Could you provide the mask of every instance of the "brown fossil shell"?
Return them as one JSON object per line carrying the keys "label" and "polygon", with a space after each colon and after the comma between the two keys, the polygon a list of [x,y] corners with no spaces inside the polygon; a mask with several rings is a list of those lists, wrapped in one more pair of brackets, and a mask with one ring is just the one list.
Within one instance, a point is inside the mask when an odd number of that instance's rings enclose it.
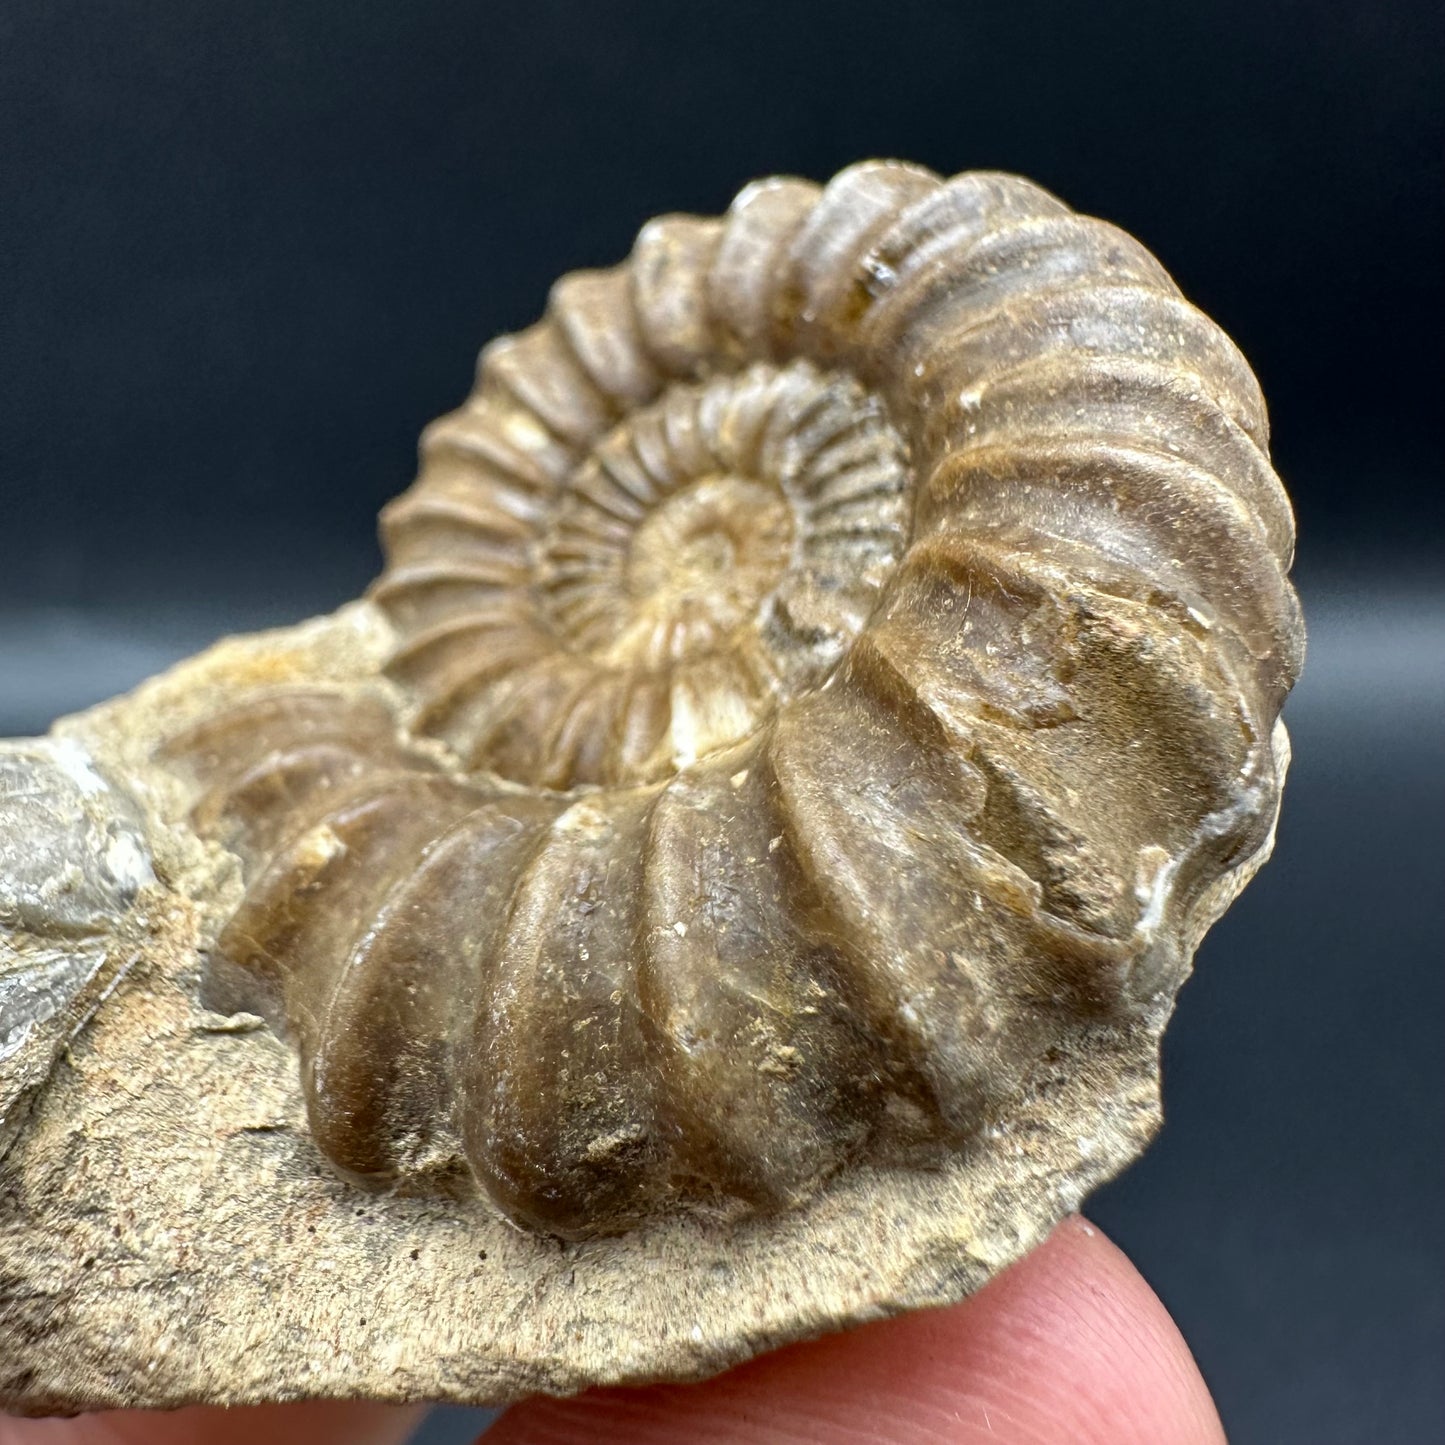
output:
{"label": "brown fossil shell", "polygon": [[168,756],[199,781],[194,821],[243,857],[248,890],[212,961],[213,992],[266,1013],[298,1046],[313,1135],[338,1170],[382,1187],[478,1189],[519,1224],[572,1236],[619,1231],[662,1210],[786,1209],[849,1168],[929,1168],[1003,1117],[1026,1071],[1064,1039],[1147,1011],[1179,985],[1220,877],[1263,845],[1278,802],[1272,728],[1301,660],[1289,504],[1268,460],[1265,408],[1249,366],[1136,241],[1017,177],[868,162],[819,186],[784,178],[750,185],[721,219],[668,216],[646,226],[624,265],[559,281],[542,323],[486,348],[473,395],[424,434],[420,478],[382,517],[388,564],[373,593],[400,636],[389,672],[410,704],[401,727],[389,700],[278,688],[175,739]]}

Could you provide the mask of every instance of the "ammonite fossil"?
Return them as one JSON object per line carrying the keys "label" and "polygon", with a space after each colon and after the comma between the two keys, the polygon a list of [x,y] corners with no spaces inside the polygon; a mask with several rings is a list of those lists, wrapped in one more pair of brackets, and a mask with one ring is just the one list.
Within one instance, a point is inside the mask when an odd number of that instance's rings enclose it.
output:
{"label": "ammonite fossil", "polygon": [[1027,1071],[1072,1037],[1141,1016],[1178,985],[1230,872],[1263,847],[1278,805],[1277,713],[1301,663],[1289,505],[1268,460],[1265,406],[1241,354],[1132,238],[1013,176],[870,162],[819,186],[782,178],[750,185],[721,219],[669,216],[647,225],[625,264],[559,281],[540,324],[486,348],[473,395],[424,434],[420,478],[383,516],[388,565],[372,592],[400,638],[388,672],[399,693],[268,688],[173,740],[166,757],[196,783],[195,825],[244,859],[247,893],[210,960],[213,996],[263,1013],[299,1050],[312,1134],[337,1170],[378,1187],[476,1192],[524,1227],[571,1237],[619,1232],[670,1209],[735,1214],[793,1208],[848,1169],[930,1169],[1000,1122]]}

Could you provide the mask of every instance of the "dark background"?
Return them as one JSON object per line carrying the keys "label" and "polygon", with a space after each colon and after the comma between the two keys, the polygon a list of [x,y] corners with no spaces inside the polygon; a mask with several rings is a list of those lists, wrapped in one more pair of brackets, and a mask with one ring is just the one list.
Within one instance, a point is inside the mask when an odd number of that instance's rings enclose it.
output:
{"label": "dark background", "polygon": [[1156,1149],[1091,1207],[1161,1292],[1195,1349],[1235,1442],[1431,1442],[1445,1438],[1445,1107],[1441,1080],[1445,641],[1440,419],[1442,308],[1442,11],[1437,2],[977,3],[484,4],[418,0],[4,1],[0,24],[0,732],[37,730],[225,632],[295,619],[353,596],[375,571],[374,510],[410,479],[418,428],[462,398],[481,342],[534,320],[558,273],[621,259],[641,222],[662,210],[718,211],[754,175],[788,171],[821,179],[864,155],[1019,171],[1140,236],[1247,352],[1271,400],[1277,463],[1296,499],[1311,662],[1288,712],[1297,754],[1275,860],[1206,943],[1165,1052],[1168,1125]]}

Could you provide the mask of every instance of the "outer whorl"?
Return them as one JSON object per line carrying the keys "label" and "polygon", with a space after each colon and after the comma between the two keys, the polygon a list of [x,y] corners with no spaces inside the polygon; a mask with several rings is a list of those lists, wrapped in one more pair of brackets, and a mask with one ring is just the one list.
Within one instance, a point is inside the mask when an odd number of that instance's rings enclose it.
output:
{"label": "outer whorl", "polygon": [[248,891],[212,963],[216,992],[265,1012],[299,1049],[313,1133],[336,1168],[382,1186],[479,1189],[518,1223],[569,1235],[613,1232],[678,1206],[730,1212],[799,1205],[842,1169],[928,1167],[1002,1119],[1026,1072],[1064,1040],[1153,1011],[1177,989],[1229,873],[1263,846],[1277,807],[1276,715],[1301,661],[1289,504],[1269,463],[1262,396],[1242,356],[1133,239],[1016,177],[869,162],[821,187],[781,178],[750,185],[720,220],[670,216],[647,225],[624,265],[559,281],[542,323],[483,352],[475,392],[423,436],[420,478],[383,516],[388,564],[373,593],[400,638],[389,670],[408,706],[400,728],[390,703],[279,689],[194,729],[169,749],[203,784],[194,819],[244,859]]}

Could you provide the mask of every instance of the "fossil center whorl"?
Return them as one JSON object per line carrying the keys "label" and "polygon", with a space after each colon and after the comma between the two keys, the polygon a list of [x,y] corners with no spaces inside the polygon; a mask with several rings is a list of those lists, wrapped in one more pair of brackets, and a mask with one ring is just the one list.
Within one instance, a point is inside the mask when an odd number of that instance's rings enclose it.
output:
{"label": "fossil center whorl", "polygon": [[686,485],[638,522],[624,547],[594,541],[590,566],[581,571],[571,538],[553,536],[542,558],[547,567],[542,585],[552,604],[549,610],[574,651],[594,652],[607,664],[658,671],[672,664],[695,660],[729,646],[738,627],[747,624],[787,572],[794,536],[794,517],[786,498],[761,483],[729,475],[711,475]]}
{"label": "fossil center whorl", "polygon": [[[850,377],[799,361],[782,367],[762,363],[696,383],[674,382],[655,400],[626,414],[564,475],[533,527],[523,571],[473,619],[466,636],[478,664],[436,717],[444,724],[463,714],[474,762],[523,782],[561,789],[588,782],[653,782],[747,736],[786,699],[822,683],[860,631],[907,541],[910,479],[902,443],[879,402]],[[487,666],[488,657],[507,656],[520,630],[528,642],[507,665]]]}

